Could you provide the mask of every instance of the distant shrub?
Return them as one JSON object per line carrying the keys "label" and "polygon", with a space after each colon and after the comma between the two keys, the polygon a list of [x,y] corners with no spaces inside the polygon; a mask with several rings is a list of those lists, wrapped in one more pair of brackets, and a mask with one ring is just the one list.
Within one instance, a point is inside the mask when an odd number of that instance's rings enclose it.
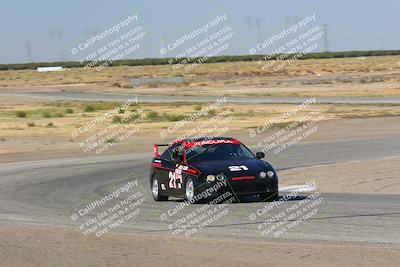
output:
{"label": "distant shrub", "polygon": [[109,138],[104,141],[107,143],[118,143],[118,139],[116,138]]}
{"label": "distant shrub", "polygon": [[122,123],[122,117],[120,116],[114,116],[112,120],[113,123]]}
{"label": "distant shrub", "polygon": [[213,116],[217,113],[216,112],[215,110],[212,110],[208,111],[208,114],[212,116]]}
{"label": "distant shrub", "polygon": [[33,122],[28,122],[27,125],[29,127],[35,127],[35,123]]}
{"label": "distant shrub", "polygon": [[47,127],[55,127],[55,125],[51,122],[50,121],[47,125]]}
{"label": "distant shrub", "polygon": [[164,117],[169,121],[178,121],[182,120],[187,116],[183,115],[165,115]]}
{"label": "distant shrub", "polygon": [[149,112],[146,117],[150,120],[153,120],[158,118],[159,116],[158,112],[154,111],[150,112]]}
{"label": "distant shrub", "polygon": [[21,118],[26,117],[26,112],[22,111],[17,111],[16,114],[16,116]]}
{"label": "distant shrub", "polygon": [[42,117],[45,118],[50,118],[51,116],[50,112],[49,112],[46,111],[42,113]]}
{"label": "distant shrub", "polygon": [[197,111],[198,111],[202,109],[202,106],[198,105],[193,108]]}
{"label": "distant shrub", "polygon": [[64,114],[62,113],[57,113],[56,112],[55,117],[64,117]]}
{"label": "distant shrub", "polygon": [[74,113],[73,109],[69,108],[65,109],[65,111],[66,114],[70,114]]}
{"label": "distant shrub", "polygon": [[85,107],[84,111],[87,112],[91,112],[95,111],[95,108],[91,105],[89,105]]}

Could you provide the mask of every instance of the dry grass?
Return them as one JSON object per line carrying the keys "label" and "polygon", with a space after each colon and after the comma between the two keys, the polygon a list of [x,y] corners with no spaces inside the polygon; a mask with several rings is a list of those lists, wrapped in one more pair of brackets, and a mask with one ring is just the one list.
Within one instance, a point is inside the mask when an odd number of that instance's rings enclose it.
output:
{"label": "dry grass", "polygon": [[[41,153],[47,157],[51,151],[56,157],[63,151],[76,151],[73,153],[83,153],[78,143],[113,124],[113,116],[84,134],[73,139],[71,132],[118,106],[118,103],[88,102],[45,102],[28,98],[0,96],[0,155],[7,157],[16,153],[22,153],[26,155],[37,155]],[[140,131],[126,140],[131,146],[123,145],[111,150],[111,152],[121,152],[132,151],[132,147],[146,151],[152,146],[148,143],[161,141],[160,131],[176,124],[176,120],[193,114],[206,104],[199,105],[198,103],[188,104],[149,104],[133,105],[123,113],[117,115],[121,118],[128,115],[133,111],[139,108],[149,115],[156,110],[157,115],[149,118],[140,123]],[[229,123],[220,127],[229,127],[227,134],[240,133],[245,136],[251,128],[257,127],[278,116],[294,108],[294,104],[270,104],[266,105],[242,104],[230,104],[221,106],[217,111],[229,110],[233,112],[235,116]],[[363,118],[400,116],[400,105],[318,105],[311,107],[314,109],[318,108],[325,117],[324,120],[334,120],[344,118]],[[203,122],[212,118],[210,114],[186,125],[162,140],[171,140],[184,134],[199,125],[199,122]],[[303,117],[304,113],[282,122],[278,127],[286,126],[290,121],[296,121]],[[26,113],[26,117],[16,117],[16,111],[22,111]],[[94,107],[94,112],[85,112],[85,109],[89,104]],[[45,111],[51,116],[42,116]],[[65,111],[70,108],[74,113]],[[63,114],[62,118],[57,114]]]}
{"label": "dry grass", "polygon": [[[217,94],[240,95],[302,96],[311,94],[316,95],[334,96],[339,95],[370,96],[399,96],[400,66],[400,56],[385,56],[383,57],[368,57],[364,59],[355,58],[333,59],[313,59],[294,62],[278,73],[270,69],[262,70],[262,64],[255,62],[232,62],[208,64],[202,64],[187,72],[182,69],[175,70],[169,65],[128,67],[130,66],[111,67],[98,72],[93,69],[70,69],[62,72],[46,73],[38,73],[34,70],[0,71],[0,88],[26,88],[40,86],[62,87],[66,89],[79,86],[88,89],[92,88],[97,91],[132,92],[143,94],[193,94],[192,88],[196,88],[196,94],[213,95]],[[187,82],[181,85],[145,85],[133,88],[128,83],[129,78],[175,77],[180,76],[185,78]]]}
{"label": "dry grass", "polygon": [[[19,104],[13,103],[9,105],[3,105],[0,111],[0,137],[8,139],[14,137],[41,137],[56,136],[68,140],[71,138],[70,133],[75,129],[89,122],[95,118],[101,116],[106,112],[118,107],[119,103],[114,103],[94,102],[90,103],[94,108],[94,112],[85,112],[85,109],[89,104],[80,102],[34,103],[28,103],[20,102]],[[133,111],[141,108],[149,117],[141,123],[142,129],[140,134],[153,134],[172,125],[177,121],[191,115],[199,110],[199,105],[194,103],[185,105],[175,104],[141,104],[130,107],[126,112],[117,115],[122,117],[127,116]],[[273,118],[277,117],[297,106],[292,104],[247,105],[229,104],[220,107],[216,112],[217,113],[227,110],[232,111],[235,116],[234,123],[229,124],[232,130],[243,130],[258,126]],[[308,110],[318,109],[323,113],[326,119],[379,117],[400,116],[400,105],[317,105]],[[193,122],[188,124],[176,133],[182,133],[195,126],[198,122]],[[16,116],[16,111],[24,111],[27,117],[21,118]],[[299,119],[304,116],[305,112],[291,118],[287,122]],[[102,127],[113,124],[111,116],[109,120],[105,121]],[[198,120],[202,121],[212,118],[212,113],[207,116],[202,117]],[[28,127],[26,123],[35,123],[35,128]],[[67,113],[65,109],[71,109],[74,113]],[[54,124],[53,128],[47,127],[50,122]],[[158,115],[151,116],[156,110]],[[42,116],[46,112],[51,116]],[[203,108],[207,105],[203,103]]]}

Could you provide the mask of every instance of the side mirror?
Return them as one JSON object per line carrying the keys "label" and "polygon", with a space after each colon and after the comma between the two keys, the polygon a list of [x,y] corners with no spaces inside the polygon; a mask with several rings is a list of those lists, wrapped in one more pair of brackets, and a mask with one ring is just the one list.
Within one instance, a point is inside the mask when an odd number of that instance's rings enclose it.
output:
{"label": "side mirror", "polygon": [[256,157],[257,159],[261,159],[265,157],[265,153],[263,152],[256,152]]}

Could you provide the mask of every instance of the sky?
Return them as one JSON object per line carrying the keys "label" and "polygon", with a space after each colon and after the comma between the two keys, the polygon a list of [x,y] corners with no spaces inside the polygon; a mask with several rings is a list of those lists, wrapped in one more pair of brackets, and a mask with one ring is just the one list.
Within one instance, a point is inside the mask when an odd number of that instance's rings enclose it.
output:
{"label": "sky", "polygon": [[[130,54],[125,58],[154,58],[161,57],[160,48],[189,33],[219,16],[226,14],[227,19],[224,25],[230,27],[235,34],[229,42],[229,47],[220,55],[240,55],[249,53],[249,49],[270,36],[282,31],[300,18],[316,14],[316,25],[327,25],[327,44],[322,38],[316,51],[324,51],[326,44],[329,51],[400,49],[400,23],[399,18],[400,0],[382,0],[378,1],[362,0],[281,0],[277,1],[267,0],[204,0],[200,1],[184,0],[147,0],[143,1],[123,0],[110,1],[106,0],[34,0],[0,0],[0,63],[50,62],[64,60],[78,60],[82,57],[71,54],[71,49],[78,46],[88,38],[117,24],[128,16],[138,14],[138,20],[129,25],[133,27],[140,25],[147,35],[140,42],[140,48]],[[106,43],[117,37],[118,33],[102,41]],[[60,39],[56,32],[62,32]],[[200,42],[200,38],[191,42]]]}

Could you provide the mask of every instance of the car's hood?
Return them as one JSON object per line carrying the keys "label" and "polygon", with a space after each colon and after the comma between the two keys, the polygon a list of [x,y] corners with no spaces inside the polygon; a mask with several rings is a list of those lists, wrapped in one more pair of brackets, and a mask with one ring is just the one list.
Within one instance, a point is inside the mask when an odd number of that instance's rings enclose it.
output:
{"label": "car's hood", "polygon": [[198,169],[204,174],[211,174],[216,175],[222,173],[229,177],[238,176],[242,176],[253,175],[257,176],[261,171],[267,171],[271,170],[274,171],[273,167],[264,161],[256,159],[238,159],[234,160],[219,160],[199,162],[191,163],[190,165]]}

